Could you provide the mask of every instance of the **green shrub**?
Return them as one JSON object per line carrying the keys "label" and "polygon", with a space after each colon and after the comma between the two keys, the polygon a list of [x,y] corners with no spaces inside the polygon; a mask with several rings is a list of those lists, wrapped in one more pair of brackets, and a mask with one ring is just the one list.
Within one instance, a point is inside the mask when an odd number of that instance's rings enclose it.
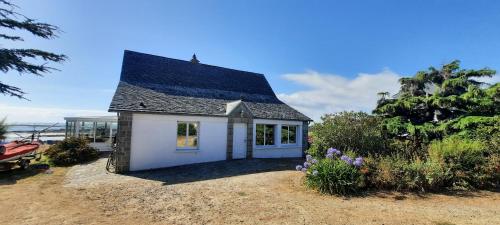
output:
{"label": "green shrub", "polygon": [[402,182],[407,179],[404,178],[405,167],[408,163],[407,161],[397,155],[392,156],[388,156],[373,158],[369,158],[365,161],[369,171],[367,176],[367,180],[369,185],[378,189],[402,190],[406,189],[406,184]]}
{"label": "green shrub", "polygon": [[445,168],[450,171],[451,176],[448,181],[448,186],[464,189],[469,189],[472,187],[484,187],[487,181],[489,174],[485,174],[485,169],[483,168],[487,165],[490,152],[484,142],[477,140],[465,139],[458,136],[451,136],[440,141],[433,141],[429,146],[429,159],[434,162],[440,163]]}
{"label": "green shrub", "polygon": [[487,162],[486,164],[482,169],[483,174],[485,174],[484,181],[484,187],[493,188],[500,188],[500,154],[496,152],[492,154],[487,158]]}
{"label": "green shrub", "polygon": [[372,188],[401,191],[420,191],[437,190],[441,189],[444,182],[448,176],[444,168],[440,166],[440,164],[429,161],[424,161],[417,159],[409,160],[397,155],[374,158],[370,157],[366,158],[366,165],[368,169],[367,176],[367,184]]}
{"label": "green shrub", "polygon": [[323,115],[321,123],[316,123],[311,127],[312,139],[311,147],[308,151],[308,153],[316,157],[324,157],[328,148],[335,146],[342,150],[352,150],[361,155],[368,155],[368,153],[379,153],[386,148],[384,148],[384,142],[379,127],[379,121],[378,117],[372,116],[362,112],[341,112],[339,113]]}
{"label": "green shrub", "polygon": [[63,166],[67,166],[90,161],[98,158],[98,150],[92,147],[90,147],[84,138],[80,138],[70,137],[52,146],[44,153],[49,157],[51,162],[55,165]]}
{"label": "green shrub", "polygon": [[[343,195],[348,195],[357,193],[363,188],[363,177],[359,169],[339,159],[321,159],[318,163],[312,165],[311,170],[306,173],[306,185],[323,193]],[[313,174],[315,170],[318,173]]]}

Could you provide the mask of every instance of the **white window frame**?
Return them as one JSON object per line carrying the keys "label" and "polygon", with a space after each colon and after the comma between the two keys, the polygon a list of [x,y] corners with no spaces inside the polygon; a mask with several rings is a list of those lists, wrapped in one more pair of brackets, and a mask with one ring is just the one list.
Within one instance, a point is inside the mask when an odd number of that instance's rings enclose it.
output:
{"label": "white window frame", "polygon": [[[285,126],[287,127],[287,143],[283,143],[282,140],[282,133],[280,133],[280,141],[281,145],[285,145],[289,146],[298,145],[298,133],[299,127],[298,125],[288,124],[281,124],[280,127],[280,132],[284,131],[283,130],[282,127]],[[295,127],[295,143],[290,143],[290,127]]]}
{"label": "white window frame", "polygon": [[[199,150],[200,140],[200,125],[199,121],[177,121],[176,126],[176,150],[181,150],[179,151],[186,150]],[[189,124],[196,124],[197,126],[197,132],[196,136],[197,140],[197,145],[193,147],[189,146],[185,146],[183,147],[177,146],[177,142],[179,125],[179,124],[183,123],[186,124],[185,145],[187,145],[189,133]]]}
{"label": "white window frame", "polygon": [[[255,127],[255,145],[258,147],[266,147],[277,146],[276,142],[277,126],[276,124],[262,123],[257,123]],[[272,145],[268,144],[266,144],[266,126],[267,126],[269,125],[273,126],[273,131],[274,129],[273,136],[273,143]],[[263,136],[264,140],[264,144],[262,145],[257,144],[257,126],[259,125],[263,125],[264,127],[264,131],[263,129],[264,134]]]}

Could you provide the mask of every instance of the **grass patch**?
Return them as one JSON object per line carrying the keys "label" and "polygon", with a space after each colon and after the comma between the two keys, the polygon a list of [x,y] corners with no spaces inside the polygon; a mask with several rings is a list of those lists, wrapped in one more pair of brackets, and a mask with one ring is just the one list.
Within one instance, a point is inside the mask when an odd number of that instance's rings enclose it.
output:
{"label": "grass patch", "polygon": [[48,157],[42,153],[40,160],[34,160],[36,159],[31,160],[29,168],[23,170],[18,166],[13,167],[12,169],[4,171],[0,171],[0,184],[16,182],[14,181],[19,180],[39,175],[42,172],[46,170],[44,169],[40,169],[38,168],[42,168],[46,165],[48,165],[50,169],[54,166],[50,161]]}

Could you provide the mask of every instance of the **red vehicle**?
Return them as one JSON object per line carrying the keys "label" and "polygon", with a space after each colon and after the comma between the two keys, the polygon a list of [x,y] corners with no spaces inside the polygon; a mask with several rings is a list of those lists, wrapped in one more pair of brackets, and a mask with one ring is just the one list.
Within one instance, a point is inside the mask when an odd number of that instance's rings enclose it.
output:
{"label": "red vehicle", "polygon": [[36,141],[13,141],[6,144],[0,145],[0,170],[10,169],[13,165],[17,164],[23,169],[27,168],[31,160],[37,158],[37,151],[41,144],[40,142]]}
{"label": "red vehicle", "polygon": [[34,130],[32,134],[24,137],[16,133],[21,139],[4,144],[0,144],[0,170],[6,170],[11,169],[15,164],[19,165],[23,169],[27,169],[32,159],[39,161],[41,158],[41,153],[37,153],[37,151],[42,144],[40,140],[41,133],[42,133],[58,124],[56,123],[40,131]]}

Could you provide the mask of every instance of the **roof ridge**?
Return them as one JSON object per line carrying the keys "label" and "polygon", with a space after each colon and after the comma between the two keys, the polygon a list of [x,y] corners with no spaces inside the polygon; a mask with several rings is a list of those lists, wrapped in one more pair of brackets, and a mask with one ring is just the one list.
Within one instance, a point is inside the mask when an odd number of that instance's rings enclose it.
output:
{"label": "roof ridge", "polygon": [[[125,49],[124,52],[124,57],[126,53],[139,54],[146,55],[159,58],[171,60],[178,61],[186,63],[192,63],[188,60],[185,60],[167,57],[164,56],[147,53],[140,52],[136,51],[130,50]],[[220,66],[213,65],[201,63],[196,63],[199,65],[205,66],[218,68],[240,72],[248,73],[249,74],[261,76],[265,77],[264,74],[260,73],[253,72],[224,67]]]}

